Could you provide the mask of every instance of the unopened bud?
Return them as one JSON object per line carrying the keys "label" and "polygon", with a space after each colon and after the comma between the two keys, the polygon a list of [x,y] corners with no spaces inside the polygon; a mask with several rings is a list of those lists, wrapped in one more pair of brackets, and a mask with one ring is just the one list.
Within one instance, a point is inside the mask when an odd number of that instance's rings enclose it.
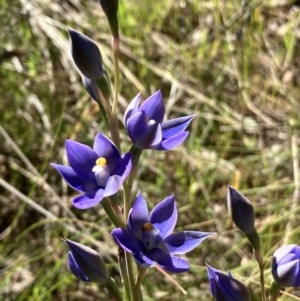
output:
{"label": "unopened bud", "polygon": [[227,204],[229,212],[230,212],[231,218],[238,229],[239,228],[243,233],[247,234],[255,230],[254,224],[255,220],[254,211],[253,207],[249,200],[243,196],[240,192],[231,186],[229,185],[227,195]]}
{"label": "unopened bud", "polygon": [[277,284],[283,287],[296,287],[300,286],[300,273],[299,275],[300,267],[300,246],[296,245],[286,245],[276,250],[273,256],[272,263],[272,272],[273,278]]}
{"label": "unopened bud", "polygon": [[102,77],[103,73],[102,57],[99,48],[95,42],[85,35],[73,29],[69,29],[69,32],[71,44],[71,51],[74,62],[82,74],[86,77],[92,80],[96,80]]}
{"label": "unopened bud", "polygon": [[99,0],[100,5],[106,15],[109,22],[110,27],[114,37],[118,37],[118,15],[117,17],[118,9],[118,0]]}
{"label": "unopened bud", "polygon": [[228,271],[228,275],[224,274],[220,271],[211,267],[206,263],[208,276],[210,284],[210,289],[215,301],[250,301],[250,295],[248,290],[246,286],[242,283],[236,279],[232,277],[232,276]]}
{"label": "unopened bud", "polygon": [[68,246],[70,250],[68,253],[68,265],[71,271],[79,280],[87,282],[105,283],[109,280],[109,275],[105,264],[101,256],[94,250],[79,243],[72,241],[68,239],[63,239]]}

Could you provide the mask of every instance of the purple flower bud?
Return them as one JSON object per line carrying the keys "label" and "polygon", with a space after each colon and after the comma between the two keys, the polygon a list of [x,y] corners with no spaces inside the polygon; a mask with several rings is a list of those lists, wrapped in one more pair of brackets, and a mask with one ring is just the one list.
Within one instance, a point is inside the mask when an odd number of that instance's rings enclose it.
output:
{"label": "purple flower bud", "polygon": [[99,0],[100,5],[106,15],[109,22],[110,27],[114,37],[118,37],[118,15],[117,17],[118,9],[118,0]]}
{"label": "purple flower bud", "polygon": [[103,10],[106,15],[112,12],[117,12],[118,10],[118,0],[99,0],[100,6],[101,6]]}
{"label": "purple flower bud", "polygon": [[296,245],[288,245],[282,247],[275,251],[272,262],[272,273],[273,277],[277,284],[281,285],[283,287],[295,287],[300,286],[300,246]]}
{"label": "purple flower bud", "polygon": [[103,68],[103,75],[97,80],[92,80],[88,78],[82,74],[82,81],[85,88],[88,93],[92,99],[96,101],[99,105],[101,105],[101,101],[100,96],[98,90],[100,90],[106,100],[110,100],[109,99],[111,95],[110,80],[107,72],[104,66],[102,66]]}
{"label": "purple flower bud", "polygon": [[207,268],[208,276],[210,284],[211,293],[215,300],[216,301],[250,301],[250,295],[248,290],[245,285],[240,282],[233,277],[228,271],[228,275],[223,274],[222,272],[218,270],[213,268],[206,263]]}
{"label": "purple flower bud", "polygon": [[102,57],[99,49],[96,43],[88,37],[81,33],[73,29],[69,29],[69,32],[71,44],[71,51],[74,62],[82,74],[89,79],[94,80],[101,78],[103,74]]}
{"label": "purple flower bud", "polygon": [[247,198],[246,198],[237,190],[229,185],[227,195],[227,205],[232,219],[237,228],[238,228],[246,234],[248,234],[255,230],[254,223],[255,220],[254,215],[254,210],[252,205]]}
{"label": "purple flower bud", "polygon": [[68,253],[68,265],[71,271],[79,280],[87,282],[104,283],[109,280],[109,275],[104,262],[101,256],[94,250],[79,243],[72,241],[68,239],[63,239],[68,246],[70,250]]}
{"label": "purple flower bud", "polygon": [[101,104],[101,101],[98,90],[99,89],[97,85],[96,81],[90,79],[83,75],[82,76],[82,81],[85,88],[87,92],[93,100],[97,102],[99,104]]}

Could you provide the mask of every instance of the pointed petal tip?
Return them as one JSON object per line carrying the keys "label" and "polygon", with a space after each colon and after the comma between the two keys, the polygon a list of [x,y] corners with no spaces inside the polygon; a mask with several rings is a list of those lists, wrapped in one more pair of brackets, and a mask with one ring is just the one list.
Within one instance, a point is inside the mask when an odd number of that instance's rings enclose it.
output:
{"label": "pointed petal tip", "polygon": [[94,199],[88,198],[86,195],[82,194],[84,195],[80,195],[73,198],[72,203],[75,208],[82,210],[88,209],[97,205],[101,202],[103,198],[97,197],[99,198]]}

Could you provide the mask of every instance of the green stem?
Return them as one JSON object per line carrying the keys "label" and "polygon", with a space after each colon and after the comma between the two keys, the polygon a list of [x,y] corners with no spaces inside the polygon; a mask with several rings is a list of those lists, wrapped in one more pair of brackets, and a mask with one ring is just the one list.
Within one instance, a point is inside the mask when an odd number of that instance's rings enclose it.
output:
{"label": "green stem", "polygon": [[124,216],[125,220],[127,220],[129,211],[131,207],[131,199],[132,185],[136,175],[138,168],[139,164],[139,160],[142,153],[142,150],[137,148],[134,145],[130,150],[131,155],[132,153],[133,160],[132,169],[130,174],[128,178],[124,183]]}
{"label": "green stem", "polygon": [[130,180],[128,181],[130,185],[128,186],[132,186],[132,184],[136,176],[137,171],[139,166],[139,161],[143,150],[138,148],[137,148],[133,145],[130,150],[131,155],[132,153],[133,160],[133,164],[131,172],[128,178]]}
{"label": "green stem", "polygon": [[141,289],[141,284],[144,277],[147,271],[147,268],[139,268],[138,275],[135,287],[136,293],[137,294],[139,295],[141,301],[142,300],[143,300]]}
{"label": "green stem", "polygon": [[265,263],[263,261],[263,257],[262,259],[261,253],[254,250],[254,255],[257,261],[259,266],[260,276],[260,285],[261,291],[262,301],[266,301],[265,285],[264,280],[264,273]]}
{"label": "green stem", "polygon": [[113,115],[108,101],[104,96],[100,89],[98,89],[99,97],[100,95],[101,102],[104,108],[107,115],[108,121],[108,123],[112,139],[119,151],[121,151],[120,146],[120,141],[118,125],[117,123],[116,116]]}
{"label": "green stem", "polygon": [[136,290],[136,287],[134,279],[134,278],[133,259],[132,254],[125,252],[125,258],[127,270],[127,272],[129,283],[131,299],[131,301],[142,301],[141,296],[138,290]]}
{"label": "green stem", "polygon": [[123,220],[121,220],[115,212],[116,208],[113,208],[112,204],[109,200],[108,198],[104,198],[101,203],[105,211],[109,218],[116,227],[121,227],[125,225]]}
{"label": "green stem", "polygon": [[124,183],[123,185],[124,199],[124,210],[123,215],[124,213],[124,218],[127,222],[129,212],[131,207],[131,196],[132,182],[130,185],[129,180],[128,178]]}
{"label": "green stem", "polygon": [[269,301],[277,301],[278,298],[280,294],[280,290],[278,290],[273,296],[269,298]]}
{"label": "green stem", "polygon": [[260,283],[261,289],[262,301],[266,301],[265,287],[264,280],[264,266],[260,266],[259,268],[260,272]]}
{"label": "green stem", "polygon": [[118,102],[119,84],[119,37],[118,35],[114,37],[113,36],[112,46],[113,50],[114,66],[114,82],[115,86],[114,93],[114,98],[112,111],[112,115],[115,119],[116,115]]}
{"label": "green stem", "polygon": [[121,227],[126,227],[126,223],[124,222],[124,218],[122,214],[121,208],[117,205],[116,204],[113,200],[113,196],[109,197],[107,197],[107,199],[111,209],[114,213],[119,222]]}
{"label": "green stem", "polygon": [[118,35],[114,37],[113,36],[112,46],[113,50],[114,66],[114,96],[112,110],[109,120],[110,131],[114,142],[115,143],[117,148],[121,151],[120,146],[120,137],[118,128],[117,111],[118,103],[119,83],[119,37]]}
{"label": "green stem", "polygon": [[118,257],[118,261],[120,269],[121,278],[122,280],[122,284],[124,288],[124,292],[126,299],[126,300],[130,300],[131,298],[129,283],[127,272],[126,262],[125,257],[125,251],[120,247],[119,246]]}
{"label": "green stem", "polygon": [[115,282],[113,278],[110,278],[106,284],[106,289],[108,290],[110,297],[112,301],[123,301],[123,298],[120,292],[118,287]]}
{"label": "green stem", "polygon": [[112,113],[111,118],[109,118],[109,126],[113,142],[114,142],[116,146],[119,151],[120,152],[121,152],[120,141],[120,137],[118,125],[118,120],[117,120],[115,115],[114,117]]}
{"label": "green stem", "polygon": [[269,293],[269,299],[267,300],[272,301],[277,301],[278,297],[279,297],[281,288],[282,288],[281,285],[279,285],[274,279],[271,281]]}
{"label": "green stem", "polygon": [[[128,282],[130,290],[130,300],[133,301],[139,301],[140,299],[135,288],[134,274],[133,265],[132,255],[126,252],[125,253],[125,259],[127,271]],[[131,186],[128,185],[128,181],[127,181],[123,183],[124,193],[124,216],[125,220],[127,220],[129,211],[131,206]]]}

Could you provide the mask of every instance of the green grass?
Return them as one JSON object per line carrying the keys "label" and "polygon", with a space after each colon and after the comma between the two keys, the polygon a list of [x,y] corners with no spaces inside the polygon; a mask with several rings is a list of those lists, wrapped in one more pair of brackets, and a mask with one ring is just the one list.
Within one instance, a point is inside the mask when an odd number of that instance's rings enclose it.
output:
{"label": "green grass", "polygon": [[[128,102],[141,90],[144,98],[161,88],[165,101],[168,118],[195,113],[189,140],[181,147],[167,153],[145,152],[142,157],[139,179],[134,192],[140,189],[151,207],[168,195],[175,194],[179,211],[178,229],[214,231],[218,234],[187,255],[191,263],[191,273],[173,276],[189,294],[185,296],[155,269],[150,269],[144,282],[143,290],[145,301],[156,300],[207,300],[211,299],[204,262],[224,270],[231,269],[234,276],[246,283],[251,290],[253,300],[259,300],[258,269],[252,259],[251,249],[242,235],[230,222],[225,203],[227,184],[234,185],[252,201],[256,211],[256,224],[263,241],[263,251],[266,260],[282,243],[298,243],[300,230],[298,217],[300,209],[296,193],[300,191],[299,150],[299,11],[288,1],[250,1],[241,7],[241,1],[160,0],[156,1],[130,0],[122,1],[119,14],[121,31],[121,85],[119,111],[120,120]],[[108,24],[97,2],[80,0],[66,1],[30,1],[31,7],[26,6],[28,1],[2,0],[0,6],[1,31],[0,37],[0,245],[0,301],[35,300],[106,300],[105,292],[96,286],[79,283],[67,269],[65,261],[67,249],[59,238],[64,236],[84,243],[98,250],[102,254],[118,283],[117,248],[108,234],[111,226],[100,206],[87,211],[76,210],[71,205],[70,199],[74,192],[65,185],[50,166],[49,162],[65,163],[64,140],[70,138],[90,145],[97,130],[108,133],[99,117],[97,106],[87,96],[68,54],[67,26],[80,30],[98,41],[108,71],[113,80],[113,67]],[[300,300],[299,291],[288,289],[281,300]],[[128,150],[130,146],[126,133],[122,130],[123,150]],[[269,264],[266,271],[266,284],[270,281]]]}

